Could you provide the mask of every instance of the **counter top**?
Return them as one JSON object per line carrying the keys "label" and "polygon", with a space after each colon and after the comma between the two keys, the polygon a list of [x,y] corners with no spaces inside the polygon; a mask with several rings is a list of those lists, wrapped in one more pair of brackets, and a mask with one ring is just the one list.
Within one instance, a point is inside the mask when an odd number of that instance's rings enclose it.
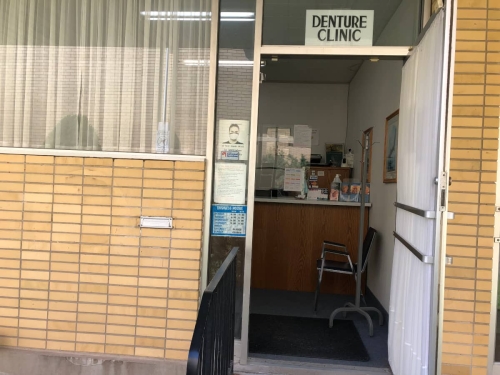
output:
{"label": "counter top", "polygon": [[[315,205],[341,206],[355,207],[359,207],[361,203],[353,202],[345,202],[322,200],[313,200],[290,198],[265,198],[259,197],[255,198],[255,202],[271,203],[292,204]],[[371,207],[371,203],[366,203],[364,207]]]}

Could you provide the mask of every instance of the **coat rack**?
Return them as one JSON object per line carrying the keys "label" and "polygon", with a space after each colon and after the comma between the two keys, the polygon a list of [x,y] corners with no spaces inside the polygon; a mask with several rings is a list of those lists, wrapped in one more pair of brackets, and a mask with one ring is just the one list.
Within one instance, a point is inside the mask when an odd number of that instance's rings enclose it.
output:
{"label": "coat rack", "polygon": [[364,134],[364,145],[361,146],[364,148],[364,155],[362,163],[361,191],[360,193],[361,197],[359,230],[358,249],[358,257],[357,268],[355,276],[356,280],[356,284],[355,303],[348,302],[343,307],[335,309],[331,314],[329,320],[329,327],[333,327],[333,321],[336,315],[342,312],[345,317],[348,312],[357,312],[364,316],[367,319],[369,327],[369,335],[373,337],[373,324],[371,316],[368,313],[368,311],[377,312],[379,316],[379,324],[383,325],[383,316],[379,309],[375,308],[376,307],[361,306],[361,277],[363,265],[362,262],[363,253],[364,231],[365,201],[366,182],[368,166],[367,165],[368,155],[371,147],[369,134]]}

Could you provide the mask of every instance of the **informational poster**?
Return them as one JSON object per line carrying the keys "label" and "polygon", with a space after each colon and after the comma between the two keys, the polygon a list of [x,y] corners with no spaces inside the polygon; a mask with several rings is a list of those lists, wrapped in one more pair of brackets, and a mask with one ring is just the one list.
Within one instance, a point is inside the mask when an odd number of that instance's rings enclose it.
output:
{"label": "informational poster", "polygon": [[220,120],[218,128],[218,136],[217,159],[223,159],[223,156],[227,156],[229,150],[232,158],[228,160],[234,160],[234,155],[238,154],[238,160],[248,160],[249,129],[249,121],[243,120]]}
{"label": "informational poster", "polygon": [[374,10],[307,10],[306,15],[305,45],[363,46],[371,46],[373,42]]}
{"label": "informational poster", "polygon": [[302,168],[285,168],[284,185],[284,191],[301,191],[304,182],[303,181],[303,177]]}
{"label": "informational poster", "polygon": [[229,163],[217,162],[215,165],[214,188],[214,202],[222,204],[245,204],[246,181],[247,171],[247,166],[242,163]]}
{"label": "informational poster", "polygon": [[309,148],[311,147],[312,133],[312,129],[307,125],[294,125],[294,139],[293,146],[296,147],[300,147]]}
{"label": "informational poster", "polygon": [[320,137],[319,129],[312,129],[311,143],[316,146],[319,145],[319,135]]}
{"label": "informational poster", "polygon": [[243,205],[212,205],[212,227],[211,236],[237,237],[245,237],[246,233],[246,226],[247,206]]}

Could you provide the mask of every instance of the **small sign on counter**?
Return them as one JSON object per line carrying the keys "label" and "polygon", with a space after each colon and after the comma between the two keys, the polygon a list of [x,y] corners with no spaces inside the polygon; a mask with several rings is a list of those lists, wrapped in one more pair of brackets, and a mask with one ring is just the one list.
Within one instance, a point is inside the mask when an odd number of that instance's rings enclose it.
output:
{"label": "small sign on counter", "polygon": [[235,237],[246,237],[246,225],[247,205],[212,205],[212,227],[211,234],[212,236]]}

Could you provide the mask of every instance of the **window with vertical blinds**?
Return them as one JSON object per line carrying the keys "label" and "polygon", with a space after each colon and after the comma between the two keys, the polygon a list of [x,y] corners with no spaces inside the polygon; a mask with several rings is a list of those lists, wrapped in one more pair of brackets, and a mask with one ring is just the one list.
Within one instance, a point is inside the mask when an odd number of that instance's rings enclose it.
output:
{"label": "window with vertical blinds", "polygon": [[2,0],[0,4],[0,147],[12,147],[205,155],[207,127],[211,0]]}

